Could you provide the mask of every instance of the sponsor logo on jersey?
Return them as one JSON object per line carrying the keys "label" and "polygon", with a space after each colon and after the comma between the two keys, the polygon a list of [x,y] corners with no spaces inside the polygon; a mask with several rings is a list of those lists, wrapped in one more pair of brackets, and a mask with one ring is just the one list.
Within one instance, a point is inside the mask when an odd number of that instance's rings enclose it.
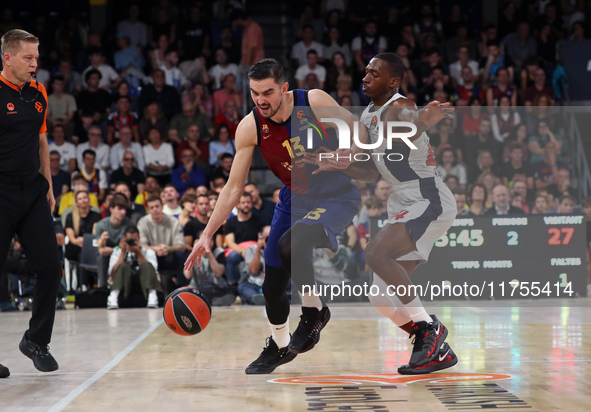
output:
{"label": "sponsor logo on jersey", "polygon": [[43,104],[40,102],[36,102],[35,105],[35,107],[40,114],[43,110]]}
{"label": "sponsor logo on jersey", "polygon": [[7,105],[8,112],[9,111],[13,111],[14,109],[14,104],[9,102]]}

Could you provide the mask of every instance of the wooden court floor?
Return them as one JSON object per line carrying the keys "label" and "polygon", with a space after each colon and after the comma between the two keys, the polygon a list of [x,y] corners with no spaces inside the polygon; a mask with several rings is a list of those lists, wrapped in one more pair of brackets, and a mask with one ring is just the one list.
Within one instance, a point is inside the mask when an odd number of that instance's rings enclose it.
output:
{"label": "wooden court floor", "polygon": [[[410,346],[408,337],[369,307],[334,307],[332,318],[316,348],[279,368],[271,375],[244,375],[244,368],[260,351],[269,332],[262,307],[214,308],[212,321],[204,332],[194,337],[182,337],[171,333],[161,321],[161,310],[132,309],[113,311],[95,309],[59,311],[57,317],[51,349],[61,368],[52,374],[40,374],[18,350],[18,343],[27,324],[30,312],[0,313],[0,362],[11,369],[12,377],[0,380],[0,411],[282,411],[471,411],[492,409],[502,411],[591,411],[591,299],[550,301],[544,306],[526,301],[479,305],[451,302],[430,308],[450,330],[449,342],[460,359],[457,366],[441,373],[406,377],[396,374],[397,367],[408,360]],[[298,309],[294,307],[291,322],[292,331],[297,324]]]}

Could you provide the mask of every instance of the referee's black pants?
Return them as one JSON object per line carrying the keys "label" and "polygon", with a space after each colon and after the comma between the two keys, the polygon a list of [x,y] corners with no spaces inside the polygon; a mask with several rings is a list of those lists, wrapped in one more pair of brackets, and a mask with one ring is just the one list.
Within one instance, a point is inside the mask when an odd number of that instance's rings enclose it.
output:
{"label": "referee's black pants", "polygon": [[43,175],[38,173],[28,177],[14,177],[0,174],[0,271],[4,268],[10,243],[15,233],[18,235],[27,258],[29,268],[36,273],[36,284],[34,289],[32,315],[26,335],[28,339],[40,345],[46,345],[50,343],[54,321],[57,294],[62,274],[61,266],[58,254],[57,243],[51,212],[46,196],[49,188],[49,184]]}

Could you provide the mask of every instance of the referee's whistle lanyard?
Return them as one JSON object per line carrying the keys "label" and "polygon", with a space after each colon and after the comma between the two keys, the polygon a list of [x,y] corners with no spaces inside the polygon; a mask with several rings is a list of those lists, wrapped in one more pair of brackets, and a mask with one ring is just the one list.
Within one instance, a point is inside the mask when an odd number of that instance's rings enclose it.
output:
{"label": "referee's whistle lanyard", "polygon": [[[36,93],[32,100],[25,100],[22,95],[22,91],[25,86],[27,85],[27,82],[20,86],[10,81],[0,72],[0,76],[7,82],[15,86],[17,89],[19,93],[20,100],[26,103],[31,103],[37,100],[40,91],[38,86],[39,82],[36,79],[35,83],[35,85]],[[32,77],[34,81],[36,78],[36,73],[33,73]],[[28,82],[29,86],[31,82]]]}

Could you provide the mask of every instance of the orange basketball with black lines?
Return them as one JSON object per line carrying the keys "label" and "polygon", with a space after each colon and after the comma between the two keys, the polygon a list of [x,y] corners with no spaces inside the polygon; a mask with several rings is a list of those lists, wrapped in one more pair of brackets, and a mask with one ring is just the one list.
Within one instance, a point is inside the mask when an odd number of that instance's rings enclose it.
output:
{"label": "orange basketball with black lines", "polygon": [[184,336],[194,335],[201,332],[208,324],[211,318],[211,306],[208,300],[196,289],[192,287],[181,287],[170,293],[166,298],[164,303],[163,316],[165,322],[169,329],[178,334]]}

